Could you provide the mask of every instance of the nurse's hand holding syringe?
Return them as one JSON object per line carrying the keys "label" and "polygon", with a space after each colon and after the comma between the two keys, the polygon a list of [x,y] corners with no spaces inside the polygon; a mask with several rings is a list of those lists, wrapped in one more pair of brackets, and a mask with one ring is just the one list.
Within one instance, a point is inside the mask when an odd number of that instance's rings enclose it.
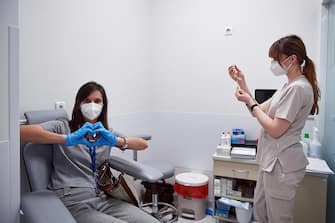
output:
{"label": "nurse's hand holding syringe", "polygon": [[241,89],[245,91],[250,95],[251,95],[246,82],[245,79],[243,72],[235,65],[232,65],[228,67],[228,72],[231,78],[238,84]]}
{"label": "nurse's hand holding syringe", "polygon": [[[246,104],[249,110],[250,110],[250,104],[258,103],[257,102],[255,99],[253,99],[252,95],[249,90],[246,82],[245,77],[242,71],[235,65],[232,65],[228,67],[228,72],[230,76],[238,85],[238,89],[235,94],[238,100],[240,101],[244,101]],[[258,105],[258,106],[262,111],[266,111],[269,104],[268,101],[266,101],[261,104]],[[245,94],[248,94],[248,97],[246,98],[245,99]],[[253,116],[255,115],[253,114],[252,114]]]}

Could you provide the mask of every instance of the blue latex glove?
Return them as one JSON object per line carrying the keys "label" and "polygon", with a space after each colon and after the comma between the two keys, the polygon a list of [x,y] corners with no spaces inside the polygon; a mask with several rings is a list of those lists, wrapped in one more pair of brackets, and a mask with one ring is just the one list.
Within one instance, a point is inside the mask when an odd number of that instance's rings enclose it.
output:
{"label": "blue latex glove", "polygon": [[98,124],[97,122],[93,128],[95,133],[97,133],[99,137],[96,141],[91,144],[94,146],[100,146],[104,145],[111,146],[111,147],[115,145],[117,143],[118,137],[112,133],[112,132],[104,128],[102,124],[99,121]]}
{"label": "blue latex glove", "polygon": [[102,128],[104,128],[105,129],[102,123],[99,121],[100,122],[96,122],[95,125],[94,123],[92,129],[95,130]]}
{"label": "blue latex glove", "polygon": [[93,127],[94,129],[94,125],[90,123],[85,123],[81,128],[72,133],[67,135],[66,137],[66,141],[65,146],[71,146],[79,144],[82,144],[90,147],[93,145],[84,137],[88,134],[93,134],[94,132]]}

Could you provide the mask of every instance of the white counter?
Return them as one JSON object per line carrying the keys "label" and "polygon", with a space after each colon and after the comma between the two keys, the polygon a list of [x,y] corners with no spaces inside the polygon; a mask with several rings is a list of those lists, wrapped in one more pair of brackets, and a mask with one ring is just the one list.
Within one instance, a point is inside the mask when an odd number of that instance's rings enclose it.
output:
{"label": "white counter", "polygon": [[[308,158],[309,163],[308,166],[306,168],[306,173],[310,174],[323,175],[331,175],[335,173],[329,168],[329,167],[326,161],[325,160],[309,157]],[[220,160],[233,162],[242,163],[253,164],[257,165],[257,163],[255,159],[238,159],[225,156],[221,156],[214,154],[213,155],[213,160]]]}

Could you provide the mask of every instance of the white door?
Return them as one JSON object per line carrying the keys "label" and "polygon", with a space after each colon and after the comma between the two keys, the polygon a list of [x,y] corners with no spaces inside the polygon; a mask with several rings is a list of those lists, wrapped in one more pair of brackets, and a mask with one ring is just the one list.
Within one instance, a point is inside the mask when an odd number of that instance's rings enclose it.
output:
{"label": "white door", "polygon": [[9,223],[19,223],[20,189],[20,178],[19,165],[20,161],[19,148],[19,126],[18,122],[19,118],[18,97],[19,94],[18,89],[18,52],[19,54],[18,45],[19,43],[17,26],[18,22],[18,4],[17,0],[1,0],[0,5],[0,88],[0,168],[0,222]]}

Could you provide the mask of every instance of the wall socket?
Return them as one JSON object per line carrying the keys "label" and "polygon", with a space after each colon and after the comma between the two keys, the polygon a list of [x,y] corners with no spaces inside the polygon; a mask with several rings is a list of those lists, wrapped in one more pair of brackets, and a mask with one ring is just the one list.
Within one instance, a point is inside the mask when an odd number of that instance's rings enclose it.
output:
{"label": "wall socket", "polygon": [[224,27],[224,35],[226,36],[230,36],[234,33],[233,32],[232,26],[228,26]]}
{"label": "wall socket", "polygon": [[55,102],[55,109],[65,109],[65,102],[63,101],[59,101]]}

